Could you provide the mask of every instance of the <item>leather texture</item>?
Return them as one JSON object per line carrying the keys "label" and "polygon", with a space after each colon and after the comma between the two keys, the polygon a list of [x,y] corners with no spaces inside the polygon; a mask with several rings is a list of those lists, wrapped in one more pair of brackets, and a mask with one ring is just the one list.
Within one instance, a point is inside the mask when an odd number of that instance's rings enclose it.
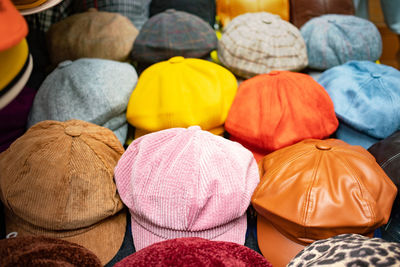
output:
{"label": "leather texture", "polygon": [[[376,229],[388,221],[394,199],[397,193],[397,188],[376,162],[373,156],[360,146],[352,146],[338,139],[330,139],[324,140],[308,139],[289,147],[284,148],[268,155],[259,163],[260,177],[260,183],[255,190],[251,202],[258,215],[258,222],[257,229],[259,246],[262,253],[275,266],[285,266],[301,249],[299,245],[303,246],[318,240],[346,233],[353,233],[371,236]],[[278,250],[290,246],[294,248],[283,253]]]}
{"label": "leather texture", "polygon": [[355,13],[354,5],[352,0],[290,0],[290,22],[299,28],[309,20],[316,17],[326,14],[335,14],[354,15]]}
{"label": "leather texture", "polygon": [[216,0],[217,8],[217,14],[223,27],[224,27],[234,18],[239,15],[247,13],[266,12],[278,15],[284,20],[289,21],[289,0]]}

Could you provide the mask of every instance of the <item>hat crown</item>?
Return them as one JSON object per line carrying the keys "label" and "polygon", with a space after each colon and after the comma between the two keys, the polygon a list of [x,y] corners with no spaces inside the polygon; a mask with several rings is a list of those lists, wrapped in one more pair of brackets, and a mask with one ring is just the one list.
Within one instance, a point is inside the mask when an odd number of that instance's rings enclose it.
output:
{"label": "hat crown", "polygon": [[377,228],[386,223],[389,217],[393,201],[397,192],[396,188],[371,155],[364,148],[357,146],[351,146],[342,141],[336,139],[320,140],[309,139],[270,154],[264,158],[260,164],[261,170],[261,180],[252,197],[252,203],[258,213],[269,221],[284,234],[300,243],[306,243],[344,233],[370,234]]}
{"label": "hat crown", "polygon": [[44,121],[33,126],[6,151],[0,155],[1,181],[1,199],[8,210],[25,223],[42,230],[72,230],[90,226],[114,214],[122,208],[122,203],[116,191],[116,187],[113,180],[113,169],[124,150],[115,135],[108,129],[86,122],[74,120],[64,122],[52,121]]}
{"label": "hat crown", "polygon": [[[245,214],[252,192],[259,180],[256,162],[250,152],[246,150],[240,145],[202,130],[198,127],[191,127],[187,129],[179,128],[166,130],[144,136],[134,141],[119,162],[115,170],[117,186],[123,201],[129,208],[133,219],[146,229],[150,224],[159,228],[151,231],[159,231],[155,234],[166,238],[173,232],[199,232],[219,227],[239,218]],[[217,236],[223,233],[216,230],[213,235]],[[126,167],[126,159],[131,161]]]}

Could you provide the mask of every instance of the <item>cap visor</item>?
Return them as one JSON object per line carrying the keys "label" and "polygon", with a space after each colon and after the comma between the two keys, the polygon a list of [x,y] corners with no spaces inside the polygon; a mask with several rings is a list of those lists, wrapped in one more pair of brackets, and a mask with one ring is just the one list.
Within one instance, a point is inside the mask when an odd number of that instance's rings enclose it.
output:
{"label": "cap visor", "polygon": [[26,225],[23,227],[10,218],[10,213],[5,211],[6,217],[6,228],[7,234],[13,232],[17,232],[18,236],[39,235],[48,237],[57,238],[78,244],[92,251],[100,260],[103,265],[107,264],[117,253],[122,245],[126,229],[126,213],[124,209],[117,214],[102,221],[93,227],[88,231],[71,236],[65,237],[56,236],[50,232],[46,233],[45,231],[38,233],[34,230],[30,231],[26,229]]}
{"label": "cap visor", "polygon": [[258,243],[260,250],[265,258],[275,267],[282,267],[287,265],[305,246],[292,241],[283,235],[266,219],[258,214],[257,219],[257,235]]}
{"label": "cap visor", "polygon": [[22,15],[29,15],[41,12],[50,8],[60,3],[61,3],[62,0],[48,0],[43,3],[37,6],[30,8],[19,10]]}
{"label": "cap visor", "polygon": [[228,225],[229,230],[220,235],[213,238],[207,238],[208,231],[191,232],[189,231],[176,231],[176,236],[171,236],[171,233],[169,238],[165,238],[155,234],[142,226],[134,220],[133,216],[131,216],[131,223],[132,235],[134,244],[136,251],[140,250],[155,243],[171,239],[183,237],[200,237],[214,241],[219,241],[232,242],[244,245],[247,226],[247,217],[245,213],[243,216]]}
{"label": "cap visor", "polygon": [[374,144],[381,140],[372,137],[368,135],[362,133],[350,127],[343,123],[340,123],[340,124],[336,132],[336,136],[337,138],[342,140],[351,145],[357,145],[361,146],[366,149],[367,149]]}

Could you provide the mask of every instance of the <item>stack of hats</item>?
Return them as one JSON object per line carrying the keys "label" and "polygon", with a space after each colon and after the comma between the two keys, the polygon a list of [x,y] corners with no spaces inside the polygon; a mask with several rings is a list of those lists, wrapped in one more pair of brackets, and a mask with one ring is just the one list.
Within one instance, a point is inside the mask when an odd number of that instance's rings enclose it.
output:
{"label": "stack of hats", "polygon": [[71,119],[79,119],[112,129],[122,144],[124,144],[128,133],[128,126],[125,115],[130,95],[134,89],[137,81],[137,74],[133,66],[127,63],[123,63],[110,60],[84,58],[74,61],[65,61],[59,64],[57,68],[48,76],[39,89],[30,112],[28,123],[28,128],[41,121],[48,120],[52,120],[63,121]]}
{"label": "stack of hats", "polygon": [[337,129],[338,123],[334,110],[333,102],[323,87],[310,76],[306,74],[284,71],[273,71],[269,73],[256,76],[241,83],[225,123],[225,127],[230,135],[230,139],[239,142],[252,151],[256,159],[259,160],[268,153],[293,144],[308,138],[316,138],[320,139],[328,137]]}
{"label": "stack of hats", "polygon": [[275,266],[284,266],[307,245],[315,241],[332,237],[336,235],[350,233],[359,234],[371,237],[376,229],[388,222],[393,202],[397,193],[397,188],[376,162],[374,157],[366,150],[359,146],[352,146],[338,139],[319,140],[309,139],[276,151],[263,158],[259,165],[260,171],[260,182],[254,192],[251,202],[257,213],[257,226],[258,244],[263,255]]}
{"label": "stack of hats", "polygon": [[340,65],[352,60],[365,60],[374,61],[378,60],[382,53],[382,42],[380,34],[378,30],[374,24],[368,20],[350,15],[344,15],[328,14],[311,19],[301,27],[301,33],[307,46],[308,60],[308,66],[313,69],[324,70],[335,66]]}
{"label": "stack of hats", "polygon": [[396,131],[400,129],[400,71],[388,66],[367,61],[351,61],[344,64],[332,68],[326,71],[319,77],[318,81],[328,92],[334,104],[336,114],[340,122],[339,127],[336,133],[336,137],[350,144],[356,145],[360,145],[367,149],[376,142],[387,137]]}
{"label": "stack of hats", "polygon": [[152,64],[169,59],[175,56],[180,56],[194,58],[204,58],[213,50],[217,48],[217,37],[210,25],[199,17],[189,13],[172,9],[168,10],[153,16],[145,23],[134,43],[132,54],[132,59],[142,64],[146,67]]}
{"label": "stack of hats", "polygon": [[121,61],[127,61],[132,50],[133,44],[135,39],[138,34],[138,31],[128,18],[117,13],[105,12],[99,12],[95,9],[91,9],[87,12],[81,13],[70,16],[52,25],[46,34],[47,44],[49,54],[51,62],[55,66],[61,62],[67,60],[75,60],[81,58],[100,58]]}
{"label": "stack of hats", "polygon": [[25,134],[13,143],[9,149],[0,154],[0,198],[5,207],[6,227],[6,234],[15,233],[19,236],[43,236],[57,238],[76,243],[92,251],[100,260],[102,265],[108,263],[118,252],[123,242],[126,230],[126,214],[114,183],[114,168],[125,150],[114,134],[109,129],[76,119],[64,122],[52,121],[43,121],[30,128]]}
{"label": "stack of hats", "polygon": [[38,13],[50,8],[62,2],[62,0],[11,0],[15,6],[19,11],[22,15],[28,15]]}
{"label": "stack of hats", "polygon": [[139,137],[147,133],[175,127],[185,127],[197,125],[204,129],[220,135],[224,133],[224,124],[237,90],[237,80],[231,72],[219,65],[205,60],[192,58],[174,57],[166,61],[160,62],[149,67],[140,75],[138,83],[129,100],[126,117],[128,122],[135,127],[135,138]]}
{"label": "stack of hats", "polygon": [[32,71],[33,65],[32,57],[30,55],[28,45],[25,38],[28,32],[28,28],[27,23],[12,3],[8,0],[3,0],[1,4],[0,15],[0,87],[0,110],[6,106],[21,92],[28,80]]}
{"label": "stack of hats", "polygon": [[139,251],[148,246],[161,241],[183,237],[199,237],[211,240],[231,242],[244,245],[247,226],[247,220],[246,211],[250,203],[251,196],[259,181],[259,177],[257,165],[251,153],[239,144],[202,130],[197,126],[187,128],[176,128],[160,131],[146,135],[132,142],[119,161],[115,169],[115,177],[117,188],[123,202],[129,209],[132,219],[132,233],[135,249]]}
{"label": "stack of hats", "polygon": [[247,13],[239,16],[233,19],[224,30],[223,34],[218,44],[218,57],[222,64],[232,71],[235,74],[241,77],[250,78],[256,75],[270,72],[272,70],[282,70],[299,71],[306,67],[308,63],[306,47],[299,30],[295,26],[288,22],[283,20],[277,15],[265,12]]}
{"label": "stack of hats", "polygon": [[235,17],[248,13],[267,12],[278,15],[284,20],[287,21],[289,20],[289,0],[258,1],[250,0],[217,0],[217,14],[221,23],[222,27],[226,27]]}

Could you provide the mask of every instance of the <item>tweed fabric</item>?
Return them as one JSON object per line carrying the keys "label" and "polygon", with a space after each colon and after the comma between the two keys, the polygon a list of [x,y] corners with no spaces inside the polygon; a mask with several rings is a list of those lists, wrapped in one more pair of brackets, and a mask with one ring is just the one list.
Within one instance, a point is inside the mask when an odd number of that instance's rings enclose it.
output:
{"label": "tweed fabric", "polygon": [[221,242],[208,240],[194,237],[195,238],[179,238],[165,241],[154,244],[144,249],[137,253],[131,255],[115,265],[116,267],[131,266],[205,266],[249,266],[272,267],[270,263],[259,254],[241,245],[230,242]]}
{"label": "tweed fabric", "polygon": [[283,20],[277,15],[265,12],[249,13],[238,16],[233,19],[224,30],[223,34],[218,43],[218,57],[222,64],[240,77],[249,78],[259,74],[267,73],[273,70],[284,70],[297,71],[306,67],[308,63],[306,47],[299,30],[293,25],[288,22]]}
{"label": "tweed fabric", "polygon": [[317,81],[326,88],[335,106],[335,112],[340,122],[340,126],[336,134],[338,138],[355,145],[361,145],[365,148],[367,148],[377,141],[386,138],[400,128],[400,72],[396,69],[382,64],[378,64],[368,61],[350,61],[345,64],[331,68],[323,73]]}
{"label": "tweed fabric", "polygon": [[201,18],[205,21],[209,23],[211,27],[214,27],[215,22],[216,10],[216,0],[198,0],[194,1],[182,0],[171,0],[167,1],[161,0],[152,0],[150,4],[150,17],[151,17],[168,9],[174,9],[179,11],[183,11],[191,14],[196,15]]}
{"label": "tweed fabric", "polygon": [[100,58],[121,61],[126,61],[130,54],[135,39],[138,34],[138,30],[134,26],[129,19],[117,13],[105,12],[99,12],[94,9],[92,9],[87,12],[73,15],[66,18],[59,22],[52,25],[46,34],[47,46],[51,63],[56,65],[65,60],[73,60],[81,58]]}
{"label": "tweed fabric", "polygon": [[195,58],[201,58],[207,55],[208,53],[217,48],[217,38],[215,33],[211,27],[204,21],[200,18],[186,12],[169,9],[150,18],[142,28],[134,43],[132,54],[132,59],[136,61],[151,64],[166,60],[175,56],[181,56]]}
{"label": "tweed fabric", "polygon": [[32,29],[38,30],[42,32],[47,32],[52,25],[73,14],[74,12],[73,6],[74,0],[63,0],[57,5],[53,7],[35,14],[24,16],[30,27]]}
{"label": "tweed fabric", "polygon": [[241,143],[253,152],[257,160],[271,152],[308,138],[322,139],[332,134],[338,128],[338,121],[335,114],[333,103],[325,89],[310,76],[305,74],[285,71],[273,71],[267,74],[259,75],[245,81],[239,86],[238,92],[229,111],[225,124],[225,128],[230,134],[230,139]]}
{"label": "tweed fabric", "polygon": [[329,14],[314,18],[310,20],[301,27],[301,33],[306,43],[309,63],[308,65],[310,68],[323,70],[331,68],[335,66],[340,65],[352,60],[362,60],[375,61],[379,59],[382,53],[382,40],[379,31],[373,23],[367,20],[350,15],[333,15]]}
{"label": "tweed fabric", "polygon": [[74,7],[77,12],[82,12],[86,11],[90,8],[95,8],[101,11],[109,12],[118,13],[128,18],[139,31],[140,31],[142,27],[149,17],[149,7],[151,0],[82,0],[78,1],[75,1]]}
{"label": "tweed fabric", "polygon": [[79,119],[112,129],[123,145],[127,136],[128,126],[125,114],[130,96],[136,85],[137,79],[137,74],[134,68],[130,64],[101,59],[87,59],[85,58],[74,61],[65,61],[59,64],[58,68],[48,75],[36,94],[34,101],[28,120],[28,128],[40,121],[47,120],[52,120],[63,121],[71,119]]}
{"label": "tweed fabric", "polygon": [[29,237],[18,237],[0,240],[0,265],[4,267],[21,266],[66,266],[64,267],[71,266],[85,266],[102,267],[101,263],[97,256],[87,249],[77,244],[57,239],[40,236],[35,237],[31,236]]}
{"label": "tweed fabric", "polygon": [[237,91],[237,82],[235,77],[231,72],[219,65],[205,60],[192,58],[174,57],[169,60],[154,64],[143,72],[140,77],[137,85],[129,100],[126,117],[129,123],[136,128],[135,137],[148,133],[175,127],[186,127],[197,125],[215,134],[223,134],[224,130],[223,126],[228,113]]}
{"label": "tweed fabric", "polygon": [[264,157],[259,164],[260,176],[260,182],[252,195],[251,203],[257,212],[257,231],[259,247],[264,256],[275,266],[285,266],[298,253],[306,246],[317,240],[324,239],[340,234],[353,233],[360,234],[371,237],[376,229],[388,222],[392,205],[397,193],[397,188],[376,162],[373,156],[366,150],[359,146],[352,146],[338,139],[319,140],[315,139],[308,139],[276,151]]}
{"label": "tweed fabric", "polygon": [[135,140],[120,159],[115,169],[115,178],[118,190],[122,200],[129,209],[132,217],[132,234],[136,250],[138,251],[154,243],[169,239],[184,237],[199,237],[212,240],[233,242],[244,245],[247,224],[246,211],[250,202],[250,198],[259,181],[257,165],[251,153],[239,144],[202,130],[197,126],[186,128],[175,128],[152,133]]}
{"label": "tweed fabric", "polygon": [[355,234],[343,234],[337,236],[322,240],[317,241],[308,246],[297,255],[288,265],[288,267],[300,267],[323,266],[363,266],[367,267],[380,266],[400,266],[400,244],[395,242],[388,242],[379,238],[368,238],[364,236]]}
{"label": "tweed fabric", "polygon": [[17,232],[19,236],[36,235],[44,235],[48,237],[58,238],[77,243],[93,251],[105,265],[116,253],[121,246],[125,231],[126,215],[122,210],[123,205],[119,197],[113,178],[113,170],[124,151],[123,147],[115,136],[109,129],[86,122],[77,120],[62,122],[48,120],[39,123],[30,128],[23,136],[18,139],[4,152],[0,154],[0,197],[5,209],[7,234]]}

